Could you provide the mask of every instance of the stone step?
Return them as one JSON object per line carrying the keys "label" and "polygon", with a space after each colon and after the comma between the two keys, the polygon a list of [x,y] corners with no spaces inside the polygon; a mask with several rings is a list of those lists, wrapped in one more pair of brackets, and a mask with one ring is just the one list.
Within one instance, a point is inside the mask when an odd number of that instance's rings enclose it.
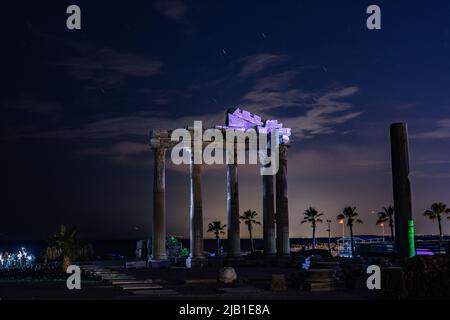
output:
{"label": "stone step", "polygon": [[93,271],[95,272],[91,272],[95,274],[96,275],[100,275],[98,276],[104,275],[108,275],[119,274],[119,272],[115,271]]}
{"label": "stone step", "polygon": [[100,277],[104,278],[111,277],[109,278],[120,277],[133,277],[135,280],[134,276],[126,274],[116,273],[114,274],[104,274],[100,275]]}
{"label": "stone step", "polygon": [[85,272],[93,273],[100,272],[98,273],[105,272],[112,272],[111,270],[105,269],[80,269]]}
{"label": "stone step", "polygon": [[96,276],[103,277],[113,276],[124,275],[124,274],[116,272],[111,272],[107,273],[95,273]]}
{"label": "stone step", "polygon": [[142,269],[147,268],[147,262],[145,261],[127,261],[125,264],[125,268],[128,269]]}
{"label": "stone step", "polygon": [[215,290],[222,293],[239,294],[246,294],[259,293],[266,292],[262,289],[261,289],[253,287],[230,287],[228,288],[218,288]]}
{"label": "stone step", "polygon": [[91,270],[106,269],[106,268],[102,266],[90,265],[81,265],[80,268],[84,270]]}
{"label": "stone step", "polygon": [[321,268],[319,269],[311,269],[307,270],[307,273],[315,273],[320,274],[333,273],[337,271],[335,269],[327,268]]}
{"label": "stone step", "polygon": [[105,281],[112,280],[133,280],[137,279],[133,276],[127,275],[117,275],[113,276],[109,276],[101,277],[101,279]]}
{"label": "stone step", "polygon": [[91,271],[87,270],[82,270],[82,271],[86,276],[96,278],[100,277],[100,279],[103,275],[107,275],[112,273],[111,271],[107,270],[100,270],[102,271],[94,270]]}
{"label": "stone step", "polygon": [[328,282],[311,282],[306,285],[311,289],[309,290],[314,292],[317,291],[334,291],[342,287],[342,283],[339,281],[330,281]]}
{"label": "stone step", "polygon": [[171,289],[162,289],[158,290],[140,290],[128,291],[131,293],[138,296],[172,296],[179,295],[179,292],[176,291]]}
{"label": "stone step", "polygon": [[329,279],[315,280],[305,279],[305,282],[309,284],[321,284],[330,283],[334,283],[339,281],[339,279],[335,278],[331,278]]}
{"label": "stone step", "polygon": [[313,280],[315,279],[319,280],[322,279],[335,278],[336,276],[336,270],[332,269],[309,269],[306,273],[306,277],[304,278]]}
{"label": "stone step", "polygon": [[218,282],[217,279],[189,279],[184,281],[186,282],[184,283],[189,284],[216,284]]}
{"label": "stone step", "polygon": [[324,262],[326,261],[321,262],[317,261],[318,262],[311,262],[310,264],[310,268],[316,269],[315,268],[319,269],[324,268],[334,268],[332,269],[339,267],[339,262]]}
{"label": "stone step", "polygon": [[132,280],[112,281],[111,284],[115,286],[126,285],[131,285],[144,284],[148,284],[153,283],[153,280],[149,279],[141,281],[137,280]]}
{"label": "stone step", "polygon": [[340,278],[335,275],[330,275],[329,277],[325,277],[319,278],[309,277],[307,276],[305,277],[305,281],[316,282],[333,281],[340,280],[338,279]]}
{"label": "stone step", "polygon": [[130,290],[134,291],[133,290],[137,291],[138,290],[152,290],[163,289],[163,286],[157,285],[148,284],[146,285],[122,285],[120,286],[122,290],[126,291]]}

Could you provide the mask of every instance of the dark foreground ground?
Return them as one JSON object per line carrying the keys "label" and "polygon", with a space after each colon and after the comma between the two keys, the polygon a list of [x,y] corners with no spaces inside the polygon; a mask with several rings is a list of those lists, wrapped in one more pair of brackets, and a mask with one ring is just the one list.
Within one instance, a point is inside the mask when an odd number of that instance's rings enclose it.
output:
{"label": "dark foreground ground", "polygon": [[[0,281],[0,299],[7,300],[25,299],[30,300],[46,300],[50,299],[69,300],[73,299],[94,300],[140,300],[144,299],[157,300],[302,300],[343,299],[350,300],[373,299],[373,294],[366,290],[350,290],[344,289],[332,292],[308,292],[291,289],[285,292],[272,292],[269,287],[271,276],[275,274],[288,274],[296,270],[294,269],[266,268],[236,268],[240,280],[238,284],[230,285],[219,284],[214,281],[218,274],[218,268],[198,269],[172,268],[170,269],[121,270],[122,273],[131,274],[140,280],[151,279],[161,284],[164,290],[175,290],[177,295],[138,296],[120,289],[107,282],[91,280],[82,280],[82,290],[68,290],[64,280],[6,280]],[[222,288],[228,288],[229,292],[223,292]]]}

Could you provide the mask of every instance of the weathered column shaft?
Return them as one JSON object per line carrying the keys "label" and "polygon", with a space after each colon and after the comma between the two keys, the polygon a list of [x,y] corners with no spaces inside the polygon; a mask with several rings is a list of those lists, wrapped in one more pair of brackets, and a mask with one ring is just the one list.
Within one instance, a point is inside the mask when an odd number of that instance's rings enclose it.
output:
{"label": "weathered column shaft", "polygon": [[155,260],[167,260],[166,245],[166,220],[165,197],[165,157],[166,149],[162,148],[154,148],[154,169],[153,202],[153,211],[152,254],[152,258]]}
{"label": "weathered column shaft", "polygon": [[191,263],[195,264],[195,260],[200,260],[204,259],[203,224],[202,197],[201,174],[201,164],[194,164],[192,158],[190,166],[190,251]]}
{"label": "weathered column shaft", "polygon": [[239,204],[238,171],[236,155],[235,151],[234,163],[230,163],[230,159],[228,160],[227,167],[227,208],[228,222],[227,227],[228,231],[227,248],[227,255],[231,257],[237,257],[241,255],[240,246],[240,225]]}
{"label": "weathered column shaft", "polygon": [[405,258],[409,256],[408,222],[412,219],[411,193],[409,177],[409,161],[408,140],[407,127],[405,123],[395,123],[390,126],[391,146],[392,172],[395,219],[395,241],[397,251],[400,257]]}
{"label": "weathered column shaft", "polygon": [[264,254],[268,255],[272,255],[276,254],[275,229],[274,196],[273,175],[263,175],[262,178],[263,207],[263,232]]}
{"label": "weathered column shaft", "polygon": [[276,175],[276,232],[277,236],[276,240],[277,254],[280,256],[290,255],[289,230],[289,214],[288,207],[287,184],[287,146],[283,144],[279,148],[280,155],[279,160],[279,169]]}

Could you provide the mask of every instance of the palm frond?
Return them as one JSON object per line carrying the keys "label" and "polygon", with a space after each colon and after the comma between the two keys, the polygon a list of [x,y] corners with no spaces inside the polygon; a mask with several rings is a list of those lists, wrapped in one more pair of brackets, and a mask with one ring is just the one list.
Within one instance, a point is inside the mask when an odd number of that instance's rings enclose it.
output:
{"label": "palm frond", "polygon": [[310,207],[304,211],[303,214],[303,220],[301,220],[301,223],[310,223],[313,225],[315,225],[316,223],[320,223],[324,222],[320,219],[318,218],[324,215],[323,213],[319,213],[318,210],[313,207]]}

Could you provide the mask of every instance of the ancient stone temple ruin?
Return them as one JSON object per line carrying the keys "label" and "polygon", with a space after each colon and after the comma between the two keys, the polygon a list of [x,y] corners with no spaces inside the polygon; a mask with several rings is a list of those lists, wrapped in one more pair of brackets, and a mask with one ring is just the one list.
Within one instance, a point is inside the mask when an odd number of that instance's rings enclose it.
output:
{"label": "ancient stone temple ruin", "polygon": [[[215,127],[225,136],[228,132],[246,132],[251,129],[259,132],[257,145],[261,145],[260,137],[269,141],[272,134],[277,133],[279,160],[279,168],[275,176],[275,189],[273,175],[262,175],[263,228],[264,246],[264,255],[284,257],[290,254],[289,237],[289,226],[287,184],[287,153],[291,131],[276,120],[264,120],[260,117],[243,110],[236,108],[227,111],[225,125],[219,125]],[[171,135],[173,131],[169,130],[152,130],[150,137],[150,145],[154,152],[153,212],[152,253],[151,267],[167,265],[166,240],[166,220],[165,163],[167,151],[173,148],[179,141],[173,141]],[[190,153],[190,255],[187,265],[192,266],[201,266],[205,261],[203,242],[204,229],[202,203],[202,165],[194,163],[194,146],[200,144],[203,149],[214,141],[195,134],[192,128],[187,128],[192,134],[192,140],[186,151]],[[227,259],[239,259],[241,254],[240,243],[240,221],[238,167],[237,161],[227,163],[227,214],[228,222]],[[255,147],[245,141],[233,140],[233,150],[250,150]],[[274,149],[269,142],[267,152],[270,153]],[[277,214],[275,224],[275,209]],[[238,152],[233,152],[235,157]]]}

